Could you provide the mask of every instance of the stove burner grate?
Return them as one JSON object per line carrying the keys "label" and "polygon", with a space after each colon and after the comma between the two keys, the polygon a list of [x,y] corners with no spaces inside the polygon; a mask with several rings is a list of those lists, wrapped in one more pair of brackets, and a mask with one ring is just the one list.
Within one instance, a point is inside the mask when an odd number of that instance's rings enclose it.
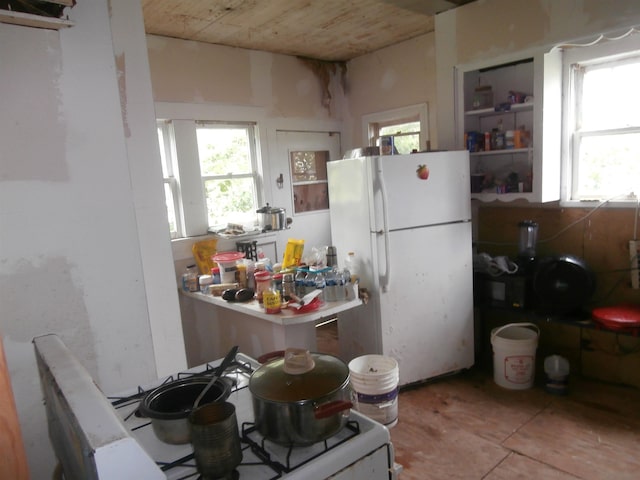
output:
{"label": "stove burner grate", "polygon": [[[266,445],[271,442],[260,435],[257,431],[255,423],[251,422],[243,422],[241,438],[242,442],[248,444],[255,455],[267,465],[274,470],[277,475],[270,480],[279,478],[284,474],[289,472],[319,457],[329,451],[343,444],[360,433],[360,426],[358,422],[354,420],[348,420],[343,430],[349,430],[348,434],[339,440],[330,444],[328,439],[321,442],[324,446],[319,452],[311,455],[305,455],[304,458],[292,464],[291,458],[297,447],[293,445],[287,447],[286,460],[284,463],[275,459],[267,450]],[[255,432],[259,438],[259,442],[250,437]]]}

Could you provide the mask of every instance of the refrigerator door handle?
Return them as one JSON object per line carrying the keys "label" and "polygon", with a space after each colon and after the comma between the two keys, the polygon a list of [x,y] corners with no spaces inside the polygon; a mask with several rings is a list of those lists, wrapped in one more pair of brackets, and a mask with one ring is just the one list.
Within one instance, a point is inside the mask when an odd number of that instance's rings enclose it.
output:
{"label": "refrigerator door handle", "polygon": [[381,277],[381,282],[380,284],[383,292],[387,292],[390,282],[390,251],[389,242],[388,221],[387,196],[386,187],[384,181],[382,163],[382,157],[378,155],[376,165],[377,167],[378,179],[380,187],[382,204],[383,227],[380,233],[383,234],[385,258],[384,262],[385,266],[385,275]]}

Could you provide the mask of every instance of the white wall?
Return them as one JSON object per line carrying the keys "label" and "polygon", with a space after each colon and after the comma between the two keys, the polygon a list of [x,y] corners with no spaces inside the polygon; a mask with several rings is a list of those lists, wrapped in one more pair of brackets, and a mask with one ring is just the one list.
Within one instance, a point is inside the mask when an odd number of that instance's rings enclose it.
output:
{"label": "white wall", "polygon": [[[166,294],[167,284],[175,295],[174,280],[155,282],[151,276],[163,268],[152,268],[150,255],[156,252],[165,256],[155,259],[168,273],[171,269],[165,223],[158,224],[157,206],[162,204],[161,190],[148,186],[158,179],[153,171],[144,179],[153,147],[137,140],[140,132],[153,126],[152,104],[139,90],[145,86],[133,79],[137,67],[121,57],[125,49],[121,44],[117,66],[109,18],[138,18],[134,29],[144,41],[139,2],[97,0],[79,3],[68,12],[75,25],[59,32],[0,24],[0,105],[0,156],[0,330],[4,343],[32,478],[50,478],[55,464],[48,437],[46,420],[31,339],[51,332],[58,334],[85,366],[103,390],[111,393],[158,377],[148,299]],[[185,365],[183,341],[179,335],[162,354],[168,364]],[[131,67],[124,83],[118,75],[124,66]],[[165,242],[164,248],[149,238],[156,232],[161,232],[156,242]],[[124,86],[130,87],[128,100],[121,101]],[[172,320],[180,334],[178,314]],[[167,331],[174,331],[166,320]]]}

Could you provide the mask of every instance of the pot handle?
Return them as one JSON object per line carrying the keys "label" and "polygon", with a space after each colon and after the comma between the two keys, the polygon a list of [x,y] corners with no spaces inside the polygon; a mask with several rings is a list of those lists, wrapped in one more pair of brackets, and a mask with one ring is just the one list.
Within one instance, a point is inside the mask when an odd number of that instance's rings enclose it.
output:
{"label": "pot handle", "polygon": [[257,358],[259,359],[257,359],[259,363],[263,364],[271,360],[278,358],[283,358],[286,351],[282,350],[277,350],[279,351],[273,351],[262,355]]}
{"label": "pot handle", "polygon": [[349,409],[353,407],[352,403],[348,401],[337,400],[330,402],[315,407],[314,411],[314,415],[317,420],[321,419],[328,418],[341,411]]}

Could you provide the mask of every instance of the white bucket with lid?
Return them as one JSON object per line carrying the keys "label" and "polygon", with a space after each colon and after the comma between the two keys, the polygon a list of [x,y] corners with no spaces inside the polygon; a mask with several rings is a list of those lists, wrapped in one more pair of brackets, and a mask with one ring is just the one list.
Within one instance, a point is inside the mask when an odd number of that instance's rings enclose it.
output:
{"label": "white bucket with lid", "polygon": [[540,331],[537,325],[530,323],[514,323],[495,328],[491,332],[491,342],[493,349],[493,357],[494,379],[495,383],[505,388],[512,389],[528,389],[534,385],[536,352]]}
{"label": "white bucket with lid", "polygon": [[237,261],[245,257],[245,252],[239,252],[229,251],[227,252],[221,252],[216,254],[211,257],[219,266],[221,279],[221,283],[232,283],[236,281]]}
{"label": "white bucket with lid", "polygon": [[398,397],[399,367],[395,359],[381,355],[365,355],[354,359],[349,364],[351,386],[354,391],[354,406],[357,411],[389,427],[395,426],[398,419]]}

